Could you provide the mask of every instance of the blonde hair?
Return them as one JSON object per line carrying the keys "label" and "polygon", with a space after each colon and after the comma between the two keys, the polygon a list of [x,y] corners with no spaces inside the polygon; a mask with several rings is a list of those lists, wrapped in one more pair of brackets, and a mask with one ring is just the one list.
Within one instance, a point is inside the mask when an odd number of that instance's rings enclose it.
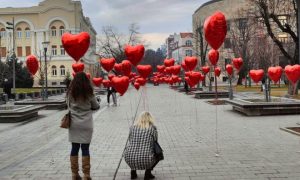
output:
{"label": "blonde hair", "polygon": [[136,126],[140,128],[148,128],[151,126],[149,125],[154,125],[154,119],[150,113],[148,112],[142,112],[139,117],[134,124]]}

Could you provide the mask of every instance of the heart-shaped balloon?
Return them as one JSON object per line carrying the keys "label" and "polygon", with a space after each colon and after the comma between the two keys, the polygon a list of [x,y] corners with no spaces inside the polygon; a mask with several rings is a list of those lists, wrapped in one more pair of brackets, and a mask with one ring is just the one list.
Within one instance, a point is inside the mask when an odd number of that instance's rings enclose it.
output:
{"label": "heart-shaped balloon", "polygon": [[204,24],[204,28],[205,38],[208,43],[213,49],[218,50],[223,43],[225,39],[227,32],[227,27],[226,20],[224,14],[218,11],[206,19]]}
{"label": "heart-shaped balloon", "polygon": [[205,75],[210,72],[210,67],[208,66],[204,66],[200,69],[202,69],[202,71],[204,74]]}
{"label": "heart-shaped balloon", "polygon": [[193,83],[198,84],[202,77],[202,74],[199,72],[192,72],[189,74],[189,78]]}
{"label": "heart-shaped balloon", "polygon": [[192,88],[197,84],[197,83],[193,81],[188,77],[185,77],[185,81],[187,82],[191,89]]}
{"label": "heart-shaped balloon", "polygon": [[234,58],[232,61],[233,64],[235,68],[236,68],[239,72],[243,64],[243,59],[241,58]]}
{"label": "heart-shaped balloon", "polygon": [[152,70],[152,69],[151,65],[138,65],[137,68],[137,70],[141,77],[146,78],[151,74]]}
{"label": "heart-shaped balloon", "polygon": [[146,83],[146,79],[142,78],[137,78],[135,82],[139,83],[141,85],[139,86],[144,86]]}
{"label": "heart-shaped balloon", "polygon": [[115,71],[119,73],[120,73],[124,72],[122,70],[122,64],[121,63],[119,64],[116,63],[114,66]]}
{"label": "heart-shaped balloon", "polygon": [[175,64],[175,60],[172,58],[170,59],[165,59],[164,62],[165,67],[169,67],[174,65]]}
{"label": "heart-shaped balloon", "polygon": [[170,74],[172,74],[173,70],[172,66],[168,67],[165,68],[165,73]]}
{"label": "heart-shaped balloon", "polygon": [[116,62],[114,58],[102,58],[100,61],[101,65],[107,72],[111,71],[114,67],[115,63]]}
{"label": "heart-shaped balloon", "polygon": [[285,73],[288,79],[294,84],[298,83],[297,82],[300,78],[300,65],[297,64],[292,66],[291,65],[287,65],[285,68]]}
{"label": "heart-shaped balloon", "polygon": [[124,94],[127,90],[129,86],[129,78],[127,76],[124,76],[120,77],[113,77],[112,82],[112,84],[116,91],[122,96],[124,95]]}
{"label": "heart-shaped balloon", "polygon": [[233,72],[233,66],[231,64],[227,64],[226,67],[227,74],[230,76],[232,76]]}
{"label": "heart-shaped balloon", "polygon": [[82,32],[78,34],[74,35],[67,32],[62,35],[62,44],[67,53],[76,61],[79,61],[81,57],[83,57],[87,51],[90,45],[90,35],[86,32]]}
{"label": "heart-shaped balloon", "polygon": [[208,57],[212,65],[215,66],[217,65],[219,58],[219,52],[217,50],[211,49],[208,54]]}
{"label": "heart-shaped balloon", "polygon": [[122,63],[122,71],[124,75],[129,77],[131,73],[132,65],[130,61],[128,60],[123,60]]}
{"label": "heart-shaped balloon", "polygon": [[128,60],[135,66],[137,66],[142,59],[143,58],[145,49],[143,45],[132,46],[128,45],[125,48],[125,53],[127,57]]}
{"label": "heart-shaped balloon", "polygon": [[72,68],[75,73],[84,71],[84,69],[85,65],[82,63],[77,63],[79,62],[72,64]]}
{"label": "heart-shaped balloon", "polygon": [[134,85],[135,89],[138,90],[140,89],[140,84],[137,82],[135,82]]}
{"label": "heart-shaped balloon", "polygon": [[262,69],[258,69],[260,70],[250,70],[249,74],[252,80],[256,83],[257,83],[262,80],[262,79],[264,75],[264,70]]}
{"label": "heart-shaped balloon", "polygon": [[99,87],[102,83],[103,79],[104,78],[93,78],[93,80],[92,80],[95,86]]}
{"label": "heart-shaped balloon", "polygon": [[161,73],[163,73],[165,68],[165,66],[161,65],[157,65],[157,71]]}
{"label": "heart-shaped balloon", "polygon": [[38,70],[39,66],[39,63],[36,57],[32,55],[28,56],[27,55],[26,61],[26,65],[29,72],[33,75],[35,75]]}
{"label": "heart-shaped balloon", "polygon": [[115,78],[115,75],[113,74],[108,74],[108,78],[111,82],[114,76]]}
{"label": "heart-shaped balloon", "polygon": [[221,71],[220,67],[215,67],[214,72],[216,77],[219,77],[221,73]]}
{"label": "heart-shaped balloon", "polygon": [[180,74],[181,66],[179,65],[174,65],[172,69],[173,69],[173,72],[171,72],[175,75],[176,75]]}
{"label": "heart-shaped balloon", "polygon": [[279,81],[281,77],[283,72],[283,68],[281,66],[278,66],[274,67],[269,67],[268,70],[268,75],[271,80],[274,81],[275,84]]}
{"label": "heart-shaped balloon", "polygon": [[185,71],[189,71],[189,70],[184,61],[182,61],[181,65],[184,70]]}
{"label": "heart-shaped balloon", "polygon": [[184,61],[187,67],[190,71],[193,71],[197,65],[197,58],[195,57],[187,57],[189,56],[185,57]]}
{"label": "heart-shaped balloon", "polygon": [[109,80],[103,80],[102,83],[105,88],[111,87],[111,81]]}

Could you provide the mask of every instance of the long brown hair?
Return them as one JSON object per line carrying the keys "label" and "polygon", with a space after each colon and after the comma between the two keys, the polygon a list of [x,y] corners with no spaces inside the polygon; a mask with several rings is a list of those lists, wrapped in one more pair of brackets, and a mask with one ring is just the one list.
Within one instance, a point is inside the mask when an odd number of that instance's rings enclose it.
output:
{"label": "long brown hair", "polygon": [[70,94],[74,100],[77,101],[84,101],[90,98],[93,94],[93,88],[87,76],[84,72],[77,72],[73,80],[71,82],[67,93],[68,97]]}

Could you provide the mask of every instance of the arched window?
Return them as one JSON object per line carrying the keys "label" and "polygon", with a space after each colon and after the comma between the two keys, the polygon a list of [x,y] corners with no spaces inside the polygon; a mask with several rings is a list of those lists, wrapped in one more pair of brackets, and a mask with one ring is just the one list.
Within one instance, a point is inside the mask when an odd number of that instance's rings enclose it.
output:
{"label": "arched window", "polygon": [[56,35],[56,28],[57,27],[53,26],[51,28],[51,36],[55,37]]}
{"label": "arched window", "polygon": [[61,64],[60,69],[61,76],[65,76],[65,67],[66,66],[62,65]]}
{"label": "arched window", "polygon": [[26,27],[25,30],[25,34],[26,38],[30,38],[31,34],[30,32],[30,28],[28,27]]}
{"label": "arched window", "polygon": [[17,29],[17,38],[22,38],[22,30],[19,26]]}
{"label": "arched window", "polygon": [[62,36],[63,35],[65,31],[65,27],[64,26],[60,26],[60,36]]}
{"label": "arched window", "polygon": [[5,28],[1,28],[0,33],[1,38],[2,37],[6,37],[6,32]]}
{"label": "arched window", "polygon": [[56,66],[53,65],[52,68],[52,76],[57,76],[57,70]]}
{"label": "arched window", "polygon": [[192,41],[191,40],[187,40],[186,42],[186,46],[192,46]]}

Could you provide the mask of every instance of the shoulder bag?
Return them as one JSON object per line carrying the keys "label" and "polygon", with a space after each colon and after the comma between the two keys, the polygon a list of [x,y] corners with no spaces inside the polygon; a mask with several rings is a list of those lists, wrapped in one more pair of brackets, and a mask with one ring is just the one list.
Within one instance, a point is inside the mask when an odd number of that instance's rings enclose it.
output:
{"label": "shoulder bag", "polygon": [[68,98],[67,99],[68,113],[64,115],[64,117],[62,118],[60,127],[63,128],[68,129],[70,127],[71,123],[71,115],[70,106],[70,102]]}

